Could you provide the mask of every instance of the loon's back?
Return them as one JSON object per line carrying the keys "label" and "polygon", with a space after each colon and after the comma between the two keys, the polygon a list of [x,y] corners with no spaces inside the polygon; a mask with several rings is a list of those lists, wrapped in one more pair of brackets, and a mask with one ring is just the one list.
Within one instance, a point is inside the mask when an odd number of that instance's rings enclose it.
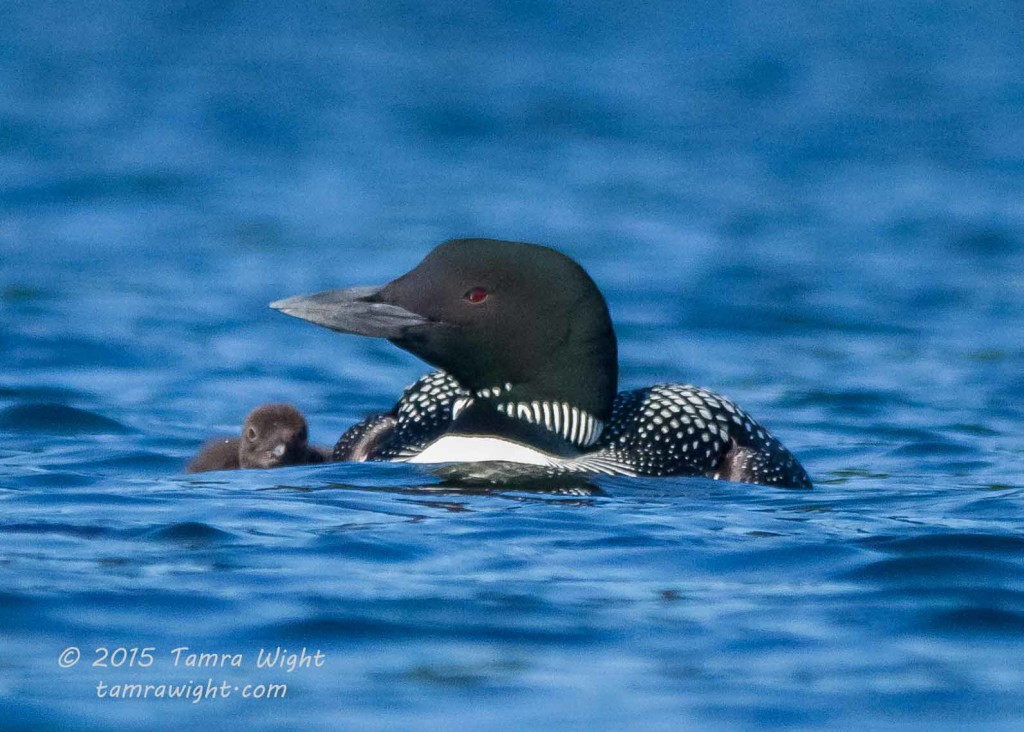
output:
{"label": "loon's back", "polygon": [[[698,387],[673,384],[665,384],[619,393],[613,402],[612,415],[594,446],[580,455],[567,458],[551,458],[550,473],[595,474],[635,476],[703,476],[715,479],[796,488],[812,488],[811,481],[797,459],[773,435],[728,399]],[[349,429],[336,444],[333,459],[339,461],[410,461],[444,436],[457,415],[474,396],[447,373],[438,371],[425,375],[407,389],[391,412],[371,416]]]}

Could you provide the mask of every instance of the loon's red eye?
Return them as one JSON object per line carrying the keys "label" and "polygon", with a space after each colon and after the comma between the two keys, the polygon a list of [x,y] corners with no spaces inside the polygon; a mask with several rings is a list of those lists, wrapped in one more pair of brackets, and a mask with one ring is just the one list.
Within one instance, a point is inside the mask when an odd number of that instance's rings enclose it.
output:
{"label": "loon's red eye", "polygon": [[465,293],[464,298],[466,300],[472,304],[479,304],[488,298],[488,291],[481,287],[474,287]]}

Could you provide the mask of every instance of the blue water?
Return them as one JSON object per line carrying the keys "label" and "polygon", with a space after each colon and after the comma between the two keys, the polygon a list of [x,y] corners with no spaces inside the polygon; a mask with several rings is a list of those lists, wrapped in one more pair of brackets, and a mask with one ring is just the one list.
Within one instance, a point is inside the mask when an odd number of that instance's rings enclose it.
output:
{"label": "blue water", "polygon": [[[1024,16],[1009,2],[727,3],[329,3],[69,2],[11,0],[0,8],[0,727],[7,728],[580,728],[1020,728],[1024,723],[1024,286]],[[675,380],[725,392],[771,428],[802,460],[817,484],[811,493],[691,479],[597,480],[594,496],[458,489],[413,466],[357,464],[185,476],[183,466],[205,437],[234,432],[258,402],[292,400],[309,418],[313,440],[327,445],[364,414],[385,408],[427,367],[389,344],[329,333],[268,310],[270,300],[329,287],[382,282],[410,268],[438,241],[471,234],[549,243],[582,262],[606,293],[620,338],[622,389]],[[98,699],[98,684],[208,684],[288,684],[285,699]],[[260,649],[322,652],[321,667],[256,669]],[[173,648],[243,655],[239,668],[175,667]],[[57,657],[73,645],[82,660],[62,670]],[[128,648],[104,669],[100,648]]]}

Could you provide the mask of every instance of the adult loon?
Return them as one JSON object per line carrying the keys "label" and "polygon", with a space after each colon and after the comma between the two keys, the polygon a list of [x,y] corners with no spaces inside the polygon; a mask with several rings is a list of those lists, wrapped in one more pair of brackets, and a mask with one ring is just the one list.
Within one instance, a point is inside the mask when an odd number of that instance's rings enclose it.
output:
{"label": "adult loon", "polygon": [[696,386],[665,384],[617,394],[617,343],[606,303],[595,283],[577,262],[552,249],[534,244],[483,239],[458,239],[439,244],[416,268],[383,286],[334,290],[276,301],[271,308],[339,332],[385,338],[442,370],[425,376],[408,388],[390,412],[369,417],[346,432],[335,447],[334,460],[377,460],[431,463],[500,461],[541,466],[549,474],[598,474],[640,476],[686,475],[797,488],[811,488],[811,481],[797,459],[769,432],[728,399]]}
{"label": "adult loon", "polygon": [[273,468],[294,465],[322,463],[329,459],[330,453],[321,447],[308,445],[308,427],[305,419],[297,409],[289,404],[264,404],[251,411],[245,419],[240,437],[213,439],[206,443],[186,468],[189,473],[246,468]]}

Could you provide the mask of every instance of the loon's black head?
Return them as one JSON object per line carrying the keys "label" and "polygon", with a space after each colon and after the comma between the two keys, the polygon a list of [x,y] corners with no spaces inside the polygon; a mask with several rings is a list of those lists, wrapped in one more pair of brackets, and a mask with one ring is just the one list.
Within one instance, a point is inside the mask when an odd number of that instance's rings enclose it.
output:
{"label": "loon's black head", "polygon": [[532,244],[482,239],[449,240],[435,248],[417,267],[382,287],[364,287],[293,297],[270,304],[272,308],[337,331],[385,338],[454,376],[466,389],[522,402],[560,402],[575,406],[601,420],[608,420],[617,385],[617,354],[615,337],[604,298],[587,273],[573,260],[550,248]]}

